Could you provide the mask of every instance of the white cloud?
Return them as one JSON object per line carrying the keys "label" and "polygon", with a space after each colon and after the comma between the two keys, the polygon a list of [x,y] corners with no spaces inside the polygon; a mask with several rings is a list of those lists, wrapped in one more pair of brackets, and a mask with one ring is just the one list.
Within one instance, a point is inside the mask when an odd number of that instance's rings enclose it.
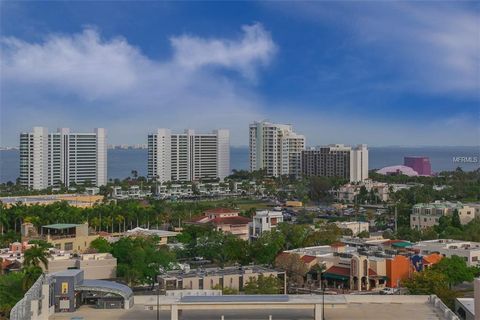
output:
{"label": "white cloud", "polygon": [[[289,16],[296,15],[298,19],[308,20],[322,29],[326,24],[330,29],[333,25],[338,31],[345,33],[347,41],[343,43],[360,60],[352,68],[352,75],[345,73],[340,76],[347,78],[355,75],[360,63],[368,69],[363,81],[365,83],[386,79],[389,90],[441,94],[445,93],[478,97],[480,85],[480,10],[471,2],[448,2],[392,1],[367,3],[363,2],[295,2],[265,3],[272,10],[279,10]],[[346,60],[346,67],[350,66]]]}
{"label": "white cloud", "polygon": [[170,38],[172,46],[175,50],[174,59],[179,65],[191,69],[195,69],[206,66],[219,66],[237,70],[245,76],[249,78],[254,78],[256,68],[260,65],[267,65],[276,51],[276,47],[269,32],[265,30],[261,24],[258,23],[242,27],[244,33],[243,38],[239,41],[234,41],[227,39],[207,39],[186,35]]}
{"label": "white cloud", "polygon": [[[2,38],[1,80],[3,89],[1,109],[3,144],[16,144],[18,130],[25,130],[34,125],[43,125],[52,127],[71,126],[72,128],[101,126],[109,128],[111,142],[133,143],[145,140],[147,132],[158,127],[173,127],[178,130],[188,127],[206,131],[220,127],[232,128],[232,144],[243,144],[243,134],[250,121],[259,117],[262,107],[250,86],[244,82],[238,82],[204,66],[212,64],[225,69],[229,69],[249,77],[254,77],[257,68],[268,63],[274,54],[275,46],[268,32],[259,24],[243,27],[244,36],[237,40],[222,40],[181,37],[172,39],[173,57],[165,61],[152,60],[122,38],[103,39],[95,29],[87,28],[82,33],[73,35],[51,34],[41,43],[31,43],[15,38]],[[188,48],[192,48],[193,65],[184,65]],[[213,54],[211,59],[202,58]]]}

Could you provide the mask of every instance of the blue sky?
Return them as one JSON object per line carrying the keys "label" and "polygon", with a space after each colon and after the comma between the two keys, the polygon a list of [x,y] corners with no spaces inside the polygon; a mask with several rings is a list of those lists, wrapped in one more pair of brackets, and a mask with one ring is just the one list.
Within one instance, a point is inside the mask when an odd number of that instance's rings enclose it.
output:
{"label": "blue sky", "polygon": [[308,145],[335,143],[381,145],[480,145],[480,2],[384,2],[178,2],[2,2],[1,7],[1,137],[0,146],[18,145],[18,133],[33,126],[70,127],[75,130],[89,130],[94,127],[107,127],[110,143],[145,143],[147,133],[160,126],[180,130],[190,127],[203,131],[221,127],[231,129],[231,145],[247,145],[249,122],[262,119],[293,124],[297,131],[306,134]]}

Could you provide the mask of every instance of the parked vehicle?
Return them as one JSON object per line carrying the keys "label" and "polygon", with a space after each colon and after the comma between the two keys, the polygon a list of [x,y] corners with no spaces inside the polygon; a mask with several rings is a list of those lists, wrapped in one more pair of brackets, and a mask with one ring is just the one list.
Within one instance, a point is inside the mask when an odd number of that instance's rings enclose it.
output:
{"label": "parked vehicle", "polygon": [[385,295],[392,295],[397,294],[399,293],[399,289],[397,288],[393,288],[387,287],[383,289],[380,292],[380,294]]}

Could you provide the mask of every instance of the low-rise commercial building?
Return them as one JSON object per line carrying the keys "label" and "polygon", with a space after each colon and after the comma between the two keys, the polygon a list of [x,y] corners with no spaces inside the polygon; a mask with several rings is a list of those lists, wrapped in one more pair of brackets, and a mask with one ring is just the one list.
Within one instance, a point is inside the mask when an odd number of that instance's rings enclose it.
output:
{"label": "low-rise commercial building", "polygon": [[261,211],[257,211],[252,218],[252,222],[250,224],[250,236],[254,238],[260,237],[262,233],[266,231],[270,231],[275,228],[276,228],[279,223],[283,222],[283,213],[280,211],[263,210]]}
{"label": "low-rise commercial building", "polygon": [[52,254],[48,259],[48,273],[53,273],[70,269],[80,269],[84,271],[84,279],[109,279],[116,278],[117,259],[113,257],[110,253],[105,253],[85,254],[79,255],[60,253]]}
{"label": "low-rise commercial building", "polygon": [[147,237],[154,236],[158,238],[159,240],[158,244],[161,245],[166,245],[168,242],[168,238],[172,238],[177,236],[180,233],[171,231],[154,229],[146,229],[139,227],[137,227],[133,229],[126,232],[122,234],[122,236],[135,237]]}
{"label": "low-rise commercial building", "polygon": [[421,241],[413,245],[412,249],[423,255],[427,255],[433,253],[438,253],[446,257],[451,257],[455,255],[463,258],[468,266],[480,266],[480,242],[474,242],[466,241],[447,239],[439,239],[433,240]]}
{"label": "low-rise commercial building", "polygon": [[250,266],[248,267],[236,267],[218,268],[196,269],[184,271],[171,271],[161,275],[158,278],[160,290],[164,291],[175,290],[201,290],[222,289],[227,288],[242,292],[250,279],[256,279],[261,275],[265,277],[273,276],[281,280],[284,287],[282,293],[285,291],[285,272],[258,266]]}
{"label": "low-rise commercial building", "polygon": [[369,232],[369,224],[368,222],[358,221],[345,221],[343,222],[335,222],[336,225],[341,229],[347,229],[352,231],[352,235],[355,236],[363,232]]}
{"label": "low-rise commercial building", "polygon": [[318,263],[324,267],[325,271],[322,276],[323,280],[322,284],[316,282],[316,285],[334,290],[350,290],[359,291],[380,290],[385,287],[400,287],[402,281],[411,277],[414,272],[422,271],[441,260],[442,256],[436,253],[418,254],[412,251],[408,252],[398,249],[393,249],[391,242],[384,239],[385,247],[382,242],[373,242],[368,245],[360,245],[362,241],[358,241],[359,246],[337,243],[330,245],[300,248],[283,252],[300,256],[302,258],[307,256],[309,261],[313,256]]}
{"label": "low-rise commercial building", "polygon": [[9,207],[18,203],[29,206],[30,205],[49,205],[57,202],[61,202],[65,201],[71,206],[79,207],[84,208],[91,207],[95,204],[100,202],[103,200],[103,196],[99,195],[79,194],[54,194],[52,195],[45,195],[23,196],[4,197],[0,197],[0,201],[5,205]]}

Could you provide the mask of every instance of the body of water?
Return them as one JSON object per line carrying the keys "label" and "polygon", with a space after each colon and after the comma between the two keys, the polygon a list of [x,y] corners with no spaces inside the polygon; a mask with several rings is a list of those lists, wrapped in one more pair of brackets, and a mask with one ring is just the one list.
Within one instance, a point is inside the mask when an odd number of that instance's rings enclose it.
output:
{"label": "body of water", "polygon": [[[463,170],[469,171],[479,168],[479,163],[460,163],[452,161],[454,157],[476,157],[480,159],[480,147],[371,147],[369,150],[369,165],[370,169],[381,168],[386,166],[403,164],[403,156],[425,156],[429,157],[432,165],[433,172],[452,170],[460,166]],[[143,149],[119,150],[111,148],[108,152],[108,178],[124,178],[130,175],[132,170],[138,171],[139,175],[146,176],[147,172],[147,150]],[[19,150],[8,150],[6,151],[0,151],[0,183],[11,181],[15,181],[19,174]],[[231,158],[230,165],[232,169],[248,169],[248,147],[232,147],[230,157]]]}

